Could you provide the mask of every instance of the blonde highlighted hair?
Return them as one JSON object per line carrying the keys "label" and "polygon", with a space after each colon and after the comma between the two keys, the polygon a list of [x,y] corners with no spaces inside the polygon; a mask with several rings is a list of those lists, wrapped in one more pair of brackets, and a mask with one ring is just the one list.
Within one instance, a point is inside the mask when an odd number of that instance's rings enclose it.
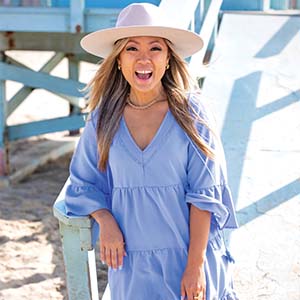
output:
{"label": "blonde highlighted hair", "polygon": [[[102,62],[94,77],[88,84],[86,88],[88,92],[89,102],[89,108],[91,111],[97,109],[99,110],[97,126],[97,138],[98,150],[100,159],[98,165],[100,170],[105,170],[107,165],[110,145],[117,130],[125,107],[128,95],[130,91],[130,86],[122,74],[118,69],[118,64],[117,59],[127,43],[129,39],[125,38],[116,42],[113,50],[109,56]],[[214,150],[201,138],[195,125],[195,119],[205,125],[205,121],[200,118],[188,101],[187,97],[187,93],[191,87],[190,84],[192,82],[188,71],[186,63],[175,51],[171,42],[167,40],[165,40],[169,50],[169,68],[165,73],[162,79],[162,85],[167,95],[169,108],[178,123],[200,150],[208,157],[212,159],[214,156]]]}

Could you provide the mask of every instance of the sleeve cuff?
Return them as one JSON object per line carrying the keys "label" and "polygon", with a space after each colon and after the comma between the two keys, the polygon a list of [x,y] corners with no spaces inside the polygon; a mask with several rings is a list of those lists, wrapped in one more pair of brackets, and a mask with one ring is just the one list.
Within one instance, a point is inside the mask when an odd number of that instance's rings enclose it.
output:
{"label": "sleeve cuff", "polygon": [[71,215],[82,216],[90,215],[91,213],[100,209],[106,209],[110,210],[108,203],[108,195],[104,194],[104,193],[93,186],[77,186],[72,184],[67,187],[65,196],[66,208],[67,215]]}
{"label": "sleeve cuff", "polygon": [[220,229],[227,228],[237,228],[238,226],[233,207],[230,190],[226,185],[218,185],[206,188],[195,191],[188,191],[186,195],[186,202],[192,204],[198,208],[202,210],[208,211],[212,213]]}

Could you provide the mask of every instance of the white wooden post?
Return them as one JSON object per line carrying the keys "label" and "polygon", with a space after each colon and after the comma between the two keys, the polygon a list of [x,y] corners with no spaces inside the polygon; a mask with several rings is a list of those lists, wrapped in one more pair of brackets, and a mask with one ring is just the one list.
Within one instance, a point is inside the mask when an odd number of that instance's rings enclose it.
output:
{"label": "white wooden post", "polygon": [[58,219],[59,223],[60,231],[62,242],[67,284],[68,296],[68,300],[99,300],[95,261],[95,256],[92,241],[92,232],[93,220],[89,217],[71,217],[66,214],[65,203],[63,197],[65,193],[65,188],[63,188],[55,203],[53,208],[54,212],[54,216]]}

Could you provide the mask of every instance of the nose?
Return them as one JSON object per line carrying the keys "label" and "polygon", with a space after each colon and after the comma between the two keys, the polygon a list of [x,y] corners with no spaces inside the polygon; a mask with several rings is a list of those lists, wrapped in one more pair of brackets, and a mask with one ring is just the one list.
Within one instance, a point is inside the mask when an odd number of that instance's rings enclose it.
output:
{"label": "nose", "polygon": [[150,57],[147,51],[140,51],[139,55],[137,61],[138,59],[138,62],[144,63],[148,63],[150,61]]}

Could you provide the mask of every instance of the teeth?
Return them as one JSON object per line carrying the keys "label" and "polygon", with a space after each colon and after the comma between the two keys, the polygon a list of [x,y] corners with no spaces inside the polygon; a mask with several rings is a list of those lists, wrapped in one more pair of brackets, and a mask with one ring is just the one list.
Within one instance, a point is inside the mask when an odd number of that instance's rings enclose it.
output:
{"label": "teeth", "polygon": [[137,71],[137,73],[144,74],[149,74],[153,72],[147,70],[143,70],[141,71]]}

